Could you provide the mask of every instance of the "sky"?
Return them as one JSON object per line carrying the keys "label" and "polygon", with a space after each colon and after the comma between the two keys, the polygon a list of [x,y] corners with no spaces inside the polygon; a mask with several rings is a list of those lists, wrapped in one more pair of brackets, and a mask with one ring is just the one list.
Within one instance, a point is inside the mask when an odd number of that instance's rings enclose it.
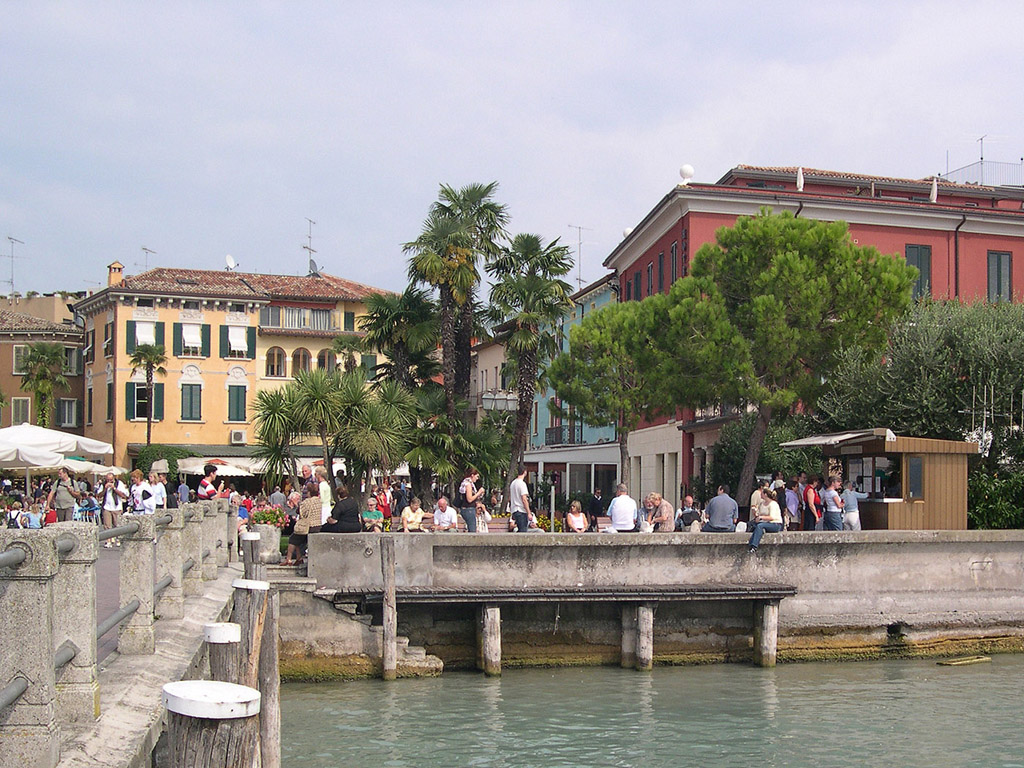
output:
{"label": "sky", "polygon": [[1024,152],[1024,103],[1019,78],[1024,68],[1024,2],[597,2],[175,2],[6,2],[0,27],[0,293],[8,293],[12,250],[16,291],[91,290],[106,285],[106,265],[118,259],[131,275],[153,266],[223,269],[228,253],[243,271],[305,275],[310,224],[316,261],[325,272],[397,291],[407,283],[403,244],[416,238],[439,186],[499,181],[498,200],[509,206],[511,233],[532,232],[583,251],[572,278],[590,282],[605,274],[601,261],[678,181],[680,165],[691,164],[698,182],[714,182],[735,164],[786,165],[918,178],[977,161],[983,134],[985,160],[1019,162]]}

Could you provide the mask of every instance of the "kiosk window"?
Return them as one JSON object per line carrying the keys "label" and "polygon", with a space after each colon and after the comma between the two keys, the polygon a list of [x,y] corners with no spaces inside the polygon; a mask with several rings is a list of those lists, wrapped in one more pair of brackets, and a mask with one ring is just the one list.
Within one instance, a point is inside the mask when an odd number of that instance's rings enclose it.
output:
{"label": "kiosk window", "polygon": [[923,499],[923,458],[918,456],[912,456],[907,458],[907,496],[911,499]]}

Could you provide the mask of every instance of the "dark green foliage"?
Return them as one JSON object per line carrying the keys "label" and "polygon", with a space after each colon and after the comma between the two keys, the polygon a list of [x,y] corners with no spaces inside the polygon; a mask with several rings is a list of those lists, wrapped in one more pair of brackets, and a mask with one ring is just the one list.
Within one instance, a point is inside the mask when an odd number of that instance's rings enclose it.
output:
{"label": "dark green foliage", "polygon": [[[815,434],[818,430],[812,418],[802,415],[773,418],[766,436],[755,471],[759,475],[769,475],[776,471],[782,471],[787,479],[802,470],[811,473],[819,473],[822,467],[823,457],[820,449],[815,448],[792,451],[779,448],[781,443]],[[715,446],[709,476],[709,488],[704,492],[713,494],[718,485],[727,484],[735,490],[741,472],[749,441],[756,419],[756,414],[748,413],[739,420],[725,425]],[[745,503],[746,499],[739,499],[740,504]]]}
{"label": "dark green foliage", "polygon": [[149,472],[153,463],[160,459],[166,459],[168,464],[168,477],[172,478],[178,475],[178,460],[184,458],[200,455],[184,447],[158,444],[151,444],[141,449],[135,460],[135,466],[145,473]]}
{"label": "dark green foliage", "polygon": [[989,529],[1024,528],[1024,473],[998,473],[991,475],[983,471],[975,471],[969,476],[968,489],[969,506],[968,515],[968,528]]}

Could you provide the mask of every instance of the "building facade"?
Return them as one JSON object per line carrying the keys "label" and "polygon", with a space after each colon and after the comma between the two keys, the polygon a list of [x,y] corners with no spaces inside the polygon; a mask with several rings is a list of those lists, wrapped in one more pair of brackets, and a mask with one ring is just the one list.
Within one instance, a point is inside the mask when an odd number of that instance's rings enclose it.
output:
{"label": "building facade", "polygon": [[84,396],[82,353],[83,332],[70,322],[58,322],[7,309],[0,309],[0,390],[7,401],[0,413],[0,428],[25,423],[38,423],[39,406],[34,393],[21,389],[29,345],[41,342],[61,344],[64,351],[63,374],[70,386],[54,393],[49,423],[51,427],[83,435],[84,418],[83,414]]}
{"label": "building facade", "polygon": [[[529,469],[550,478],[558,494],[592,492],[595,487],[601,487],[606,497],[610,499],[619,475],[619,452],[615,425],[588,425],[571,417],[565,418],[558,414],[557,395],[548,386],[534,396],[529,442],[524,459]],[[618,285],[616,273],[610,273],[571,295],[572,307],[563,316],[555,333],[560,352],[569,352],[569,335],[572,327],[581,323],[587,315],[616,300]],[[556,407],[554,412],[550,406],[553,401]]]}
{"label": "building facade", "polygon": [[[955,183],[937,178],[915,180],[791,167],[766,167],[739,165],[713,184],[681,184],[664,196],[603,262],[616,273],[622,301],[639,300],[658,292],[667,292],[672,283],[688,273],[690,260],[703,243],[713,242],[717,228],[733,225],[739,216],[754,216],[763,207],[813,219],[848,222],[853,243],[903,257],[920,271],[913,295],[947,299],[1000,301],[1019,300],[1024,289],[1024,188]],[[672,417],[646,424],[628,436],[633,482],[646,491],[657,490],[678,501],[679,485],[695,475],[703,477],[722,424],[738,415],[737,409],[720,406],[697,411],[681,410]]]}
{"label": "building facade", "polygon": [[[338,364],[331,348],[334,337],[348,333],[358,336],[356,318],[365,312],[364,298],[381,290],[322,273],[299,277],[223,271],[158,268],[133,276],[123,275],[123,265],[116,262],[108,267],[108,287],[81,300],[74,308],[84,321],[84,434],[113,443],[115,463],[128,467],[146,440],[147,416],[152,413],[152,443],[186,445],[202,455],[244,455],[253,441],[251,407],[256,391],[277,388],[292,380],[296,372],[318,366],[332,369]],[[166,375],[157,375],[151,404],[146,390],[144,369],[133,369],[130,360],[139,344],[163,345],[166,353]]]}

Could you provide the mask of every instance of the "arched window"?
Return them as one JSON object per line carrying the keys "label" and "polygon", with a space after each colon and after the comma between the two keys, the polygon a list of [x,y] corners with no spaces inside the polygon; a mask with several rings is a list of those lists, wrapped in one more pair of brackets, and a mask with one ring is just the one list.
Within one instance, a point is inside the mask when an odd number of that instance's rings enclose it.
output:
{"label": "arched window", "polygon": [[329,349],[323,349],[318,353],[317,362],[319,368],[331,371],[335,370],[337,367],[337,361],[335,353]]}
{"label": "arched window", "polygon": [[292,357],[292,376],[301,371],[309,371],[311,366],[311,356],[309,351],[303,348],[299,348],[294,351]]}
{"label": "arched window", "polygon": [[285,377],[285,355],[283,350],[279,347],[271,347],[266,354],[266,377]]}

